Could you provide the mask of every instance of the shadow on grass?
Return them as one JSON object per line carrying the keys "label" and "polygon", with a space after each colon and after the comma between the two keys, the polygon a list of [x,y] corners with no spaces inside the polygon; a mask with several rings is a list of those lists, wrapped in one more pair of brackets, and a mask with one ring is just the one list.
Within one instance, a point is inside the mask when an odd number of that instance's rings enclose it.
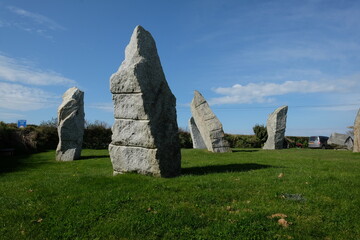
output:
{"label": "shadow on grass", "polygon": [[182,175],[204,175],[213,173],[217,173],[238,172],[242,172],[261,169],[274,167],[275,166],[259,164],[251,163],[246,163],[244,164],[238,164],[218,165],[206,166],[202,167],[198,167],[182,168]]}
{"label": "shadow on grass", "polygon": [[32,168],[40,166],[38,165],[48,164],[48,161],[44,161],[43,159],[33,159],[29,160],[31,156],[31,154],[19,154],[21,155],[9,156],[1,156],[0,161],[0,175],[6,173],[13,172],[21,170],[28,168]]}
{"label": "shadow on grass", "polygon": [[[31,156],[34,154],[19,154],[21,155],[9,156],[5,156],[1,155],[0,158],[0,175],[6,173],[8,173],[22,170],[30,168],[36,168],[41,166],[41,165],[54,163],[55,155],[48,156],[46,155],[43,157],[35,157]],[[109,155],[91,155],[89,156],[81,156],[81,158],[75,161],[83,160],[96,159],[105,158],[109,158]],[[47,152],[51,152],[49,151],[43,151],[43,153]]]}
{"label": "shadow on grass", "polygon": [[235,153],[240,152],[257,152],[260,150],[233,150],[231,151]]}
{"label": "shadow on grass", "polygon": [[93,159],[104,158],[108,158],[111,156],[107,155],[99,155],[101,156],[97,155],[92,155],[88,156],[81,156],[80,159],[79,159],[75,161],[84,160]]}

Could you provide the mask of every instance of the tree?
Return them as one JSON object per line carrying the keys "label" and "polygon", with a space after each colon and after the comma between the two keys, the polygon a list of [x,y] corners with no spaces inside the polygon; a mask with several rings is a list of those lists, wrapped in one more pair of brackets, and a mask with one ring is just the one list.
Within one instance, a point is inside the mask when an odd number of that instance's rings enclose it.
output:
{"label": "tree", "polygon": [[253,128],[254,133],[256,137],[261,144],[261,145],[265,143],[267,139],[268,135],[267,136],[267,131],[266,126],[262,125],[256,124]]}
{"label": "tree", "polygon": [[50,120],[46,121],[42,121],[39,126],[46,127],[52,127],[57,128],[58,124],[58,120],[56,116],[54,119],[54,117]]}
{"label": "tree", "polygon": [[183,148],[192,148],[193,146],[191,136],[189,132],[188,133],[187,129],[179,128],[179,139],[180,147]]}

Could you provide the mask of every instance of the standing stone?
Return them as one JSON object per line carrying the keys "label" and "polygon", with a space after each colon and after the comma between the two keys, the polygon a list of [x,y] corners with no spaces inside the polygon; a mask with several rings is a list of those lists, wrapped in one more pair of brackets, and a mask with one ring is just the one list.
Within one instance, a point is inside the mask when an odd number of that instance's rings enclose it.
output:
{"label": "standing stone", "polygon": [[353,151],[354,143],[353,137],[347,134],[344,134],[333,132],[330,136],[327,142],[327,144],[328,144],[335,148],[341,148],[351,150]]}
{"label": "standing stone", "polygon": [[191,103],[191,111],[196,125],[199,130],[203,140],[208,150],[212,152],[231,152],[228,142],[224,139],[224,133],[222,125],[210,108],[208,104],[202,95],[197,91],[194,92],[194,97]]}
{"label": "standing stone", "polygon": [[267,131],[268,137],[263,147],[263,149],[281,149],[283,148],[285,132],[286,128],[286,122],[287,116],[288,106],[282,106],[277,109],[271,114],[269,116],[267,122]]}
{"label": "standing stone", "polygon": [[114,171],[114,175],[127,172],[137,172],[143,174],[147,174],[164,177],[173,177],[180,174],[181,166],[181,158],[176,111],[176,100],[169,87],[165,78],[154,40],[150,33],[140,26],[137,26],[134,30],[129,43],[125,50],[125,58],[117,72],[112,75],[110,79],[110,90],[113,95],[114,111],[115,122],[112,128],[112,141],[109,147],[109,151]]}
{"label": "standing stone", "polygon": [[360,152],[360,108],[359,110],[356,117],[354,124],[354,141],[353,152]]}
{"label": "standing stone", "polygon": [[193,117],[192,116],[189,120],[189,126],[191,138],[192,138],[193,146],[194,149],[205,149],[207,148],[202,137],[198,128],[196,125],[196,124]]}
{"label": "standing stone", "polygon": [[63,100],[62,104],[58,107],[58,128],[59,142],[56,151],[56,160],[61,161],[71,161],[80,158],[81,154],[85,121],[84,120],[85,115],[84,112],[84,93],[77,88],[75,87],[69,89],[65,92],[63,96]]}

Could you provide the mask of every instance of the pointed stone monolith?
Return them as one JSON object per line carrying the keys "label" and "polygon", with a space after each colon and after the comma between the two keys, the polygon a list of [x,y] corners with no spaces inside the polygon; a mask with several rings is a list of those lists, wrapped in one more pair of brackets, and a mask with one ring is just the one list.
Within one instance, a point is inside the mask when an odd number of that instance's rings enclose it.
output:
{"label": "pointed stone monolith", "polygon": [[193,117],[192,116],[189,120],[189,127],[190,133],[192,140],[194,150],[195,149],[205,149],[207,148],[202,137],[198,128],[196,125],[196,124]]}
{"label": "pointed stone monolith", "polygon": [[164,177],[173,177],[180,174],[181,166],[181,158],[176,111],[176,100],[169,87],[165,78],[154,40],[150,33],[140,26],[137,26],[134,30],[129,43],[125,50],[125,58],[117,72],[112,75],[110,79],[110,90],[113,97],[115,122],[112,128],[112,141],[109,147],[110,158],[113,166],[114,174],[129,172],[137,172],[143,174],[147,174]]}
{"label": "pointed stone monolith", "polygon": [[56,151],[56,160],[61,161],[70,161],[75,160],[80,158],[81,154],[83,138],[84,130],[85,117],[84,110],[84,93],[77,88],[74,87],[69,89],[65,92],[63,96],[63,100],[62,104],[58,107],[58,128],[59,142]]}
{"label": "pointed stone monolith", "polygon": [[212,152],[232,152],[226,139],[225,141],[223,128],[221,123],[212,111],[203,96],[197,91],[194,92],[194,97],[191,103],[191,111],[196,125],[199,130],[203,140],[208,150]]}
{"label": "pointed stone monolith", "polygon": [[286,122],[287,116],[288,106],[282,106],[277,109],[272,113],[269,116],[267,122],[267,131],[268,137],[263,147],[263,149],[282,149],[283,147],[285,134],[286,126]]}
{"label": "pointed stone monolith", "polygon": [[354,139],[353,152],[360,152],[360,108],[359,110],[356,117],[354,124]]}

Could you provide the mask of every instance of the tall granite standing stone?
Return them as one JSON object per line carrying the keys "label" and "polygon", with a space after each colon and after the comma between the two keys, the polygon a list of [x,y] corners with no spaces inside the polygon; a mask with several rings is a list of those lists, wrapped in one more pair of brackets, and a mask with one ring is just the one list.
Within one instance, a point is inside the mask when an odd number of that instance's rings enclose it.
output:
{"label": "tall granite standing stone", "polygon": [[360,152],[360,108],[359,110],[356,117],[354,124],[354,139],[353,152]]}
{"label": "tall granite standing stone", "polygon": [[112,141],[109,147],[109,151],[114,171],[114,175],[127,172],[137,172],[141,174],[146,174],[164,177],[173,177],[180,174],[181,166],[181,158],[176,111],[176,99],[172,93],[166,81],[158,54],[155,42],[150,33],[140,26],[137,26],[134,30],[129,43],[125,50],[125,58],[117,72],[112,75],[110,79],[110,90],[113,95],[114,111],[115,122],[112,128]]}
{"label": "tall granite standing stone", "polygon": [[288,106],[282,106],[277,109],[271,114],[269,116],[267,122],[267,131],[268,137],[263,147],[263,149],[282,149],[283,147],[285,134],[286,126],[286,122],[287,116]]}
{"label": "tall granite standing stone", "polygon": [[84,92],[75,87],[69,89],[65,92],[63,96],[63,100],[62,104],[58,107],[58,128],[59,142],[56,151],[56,160],[61,161],[71,161],[80,158],[81,154],[83,138],[85,118],[84,109]]}
{"label": "tall granite standing stone", "polygon": [[203,96],[197,91],[194,92],[194,97],[191,103],[191,111],[196,125],[200,132],[208,151],[215,152],[231,152],[228,142],[224,139],[224,133],[222,125],[218,119],[212,111]]}
{"label": "tall granite standing stone", "polygon": [[194,149],[205,149],[207,148],[202,137],[198,128],[196,125],[196,124],[193,117],[192,116],[189,120],[189,126],[191,138],[192,138],[193,146]]}

